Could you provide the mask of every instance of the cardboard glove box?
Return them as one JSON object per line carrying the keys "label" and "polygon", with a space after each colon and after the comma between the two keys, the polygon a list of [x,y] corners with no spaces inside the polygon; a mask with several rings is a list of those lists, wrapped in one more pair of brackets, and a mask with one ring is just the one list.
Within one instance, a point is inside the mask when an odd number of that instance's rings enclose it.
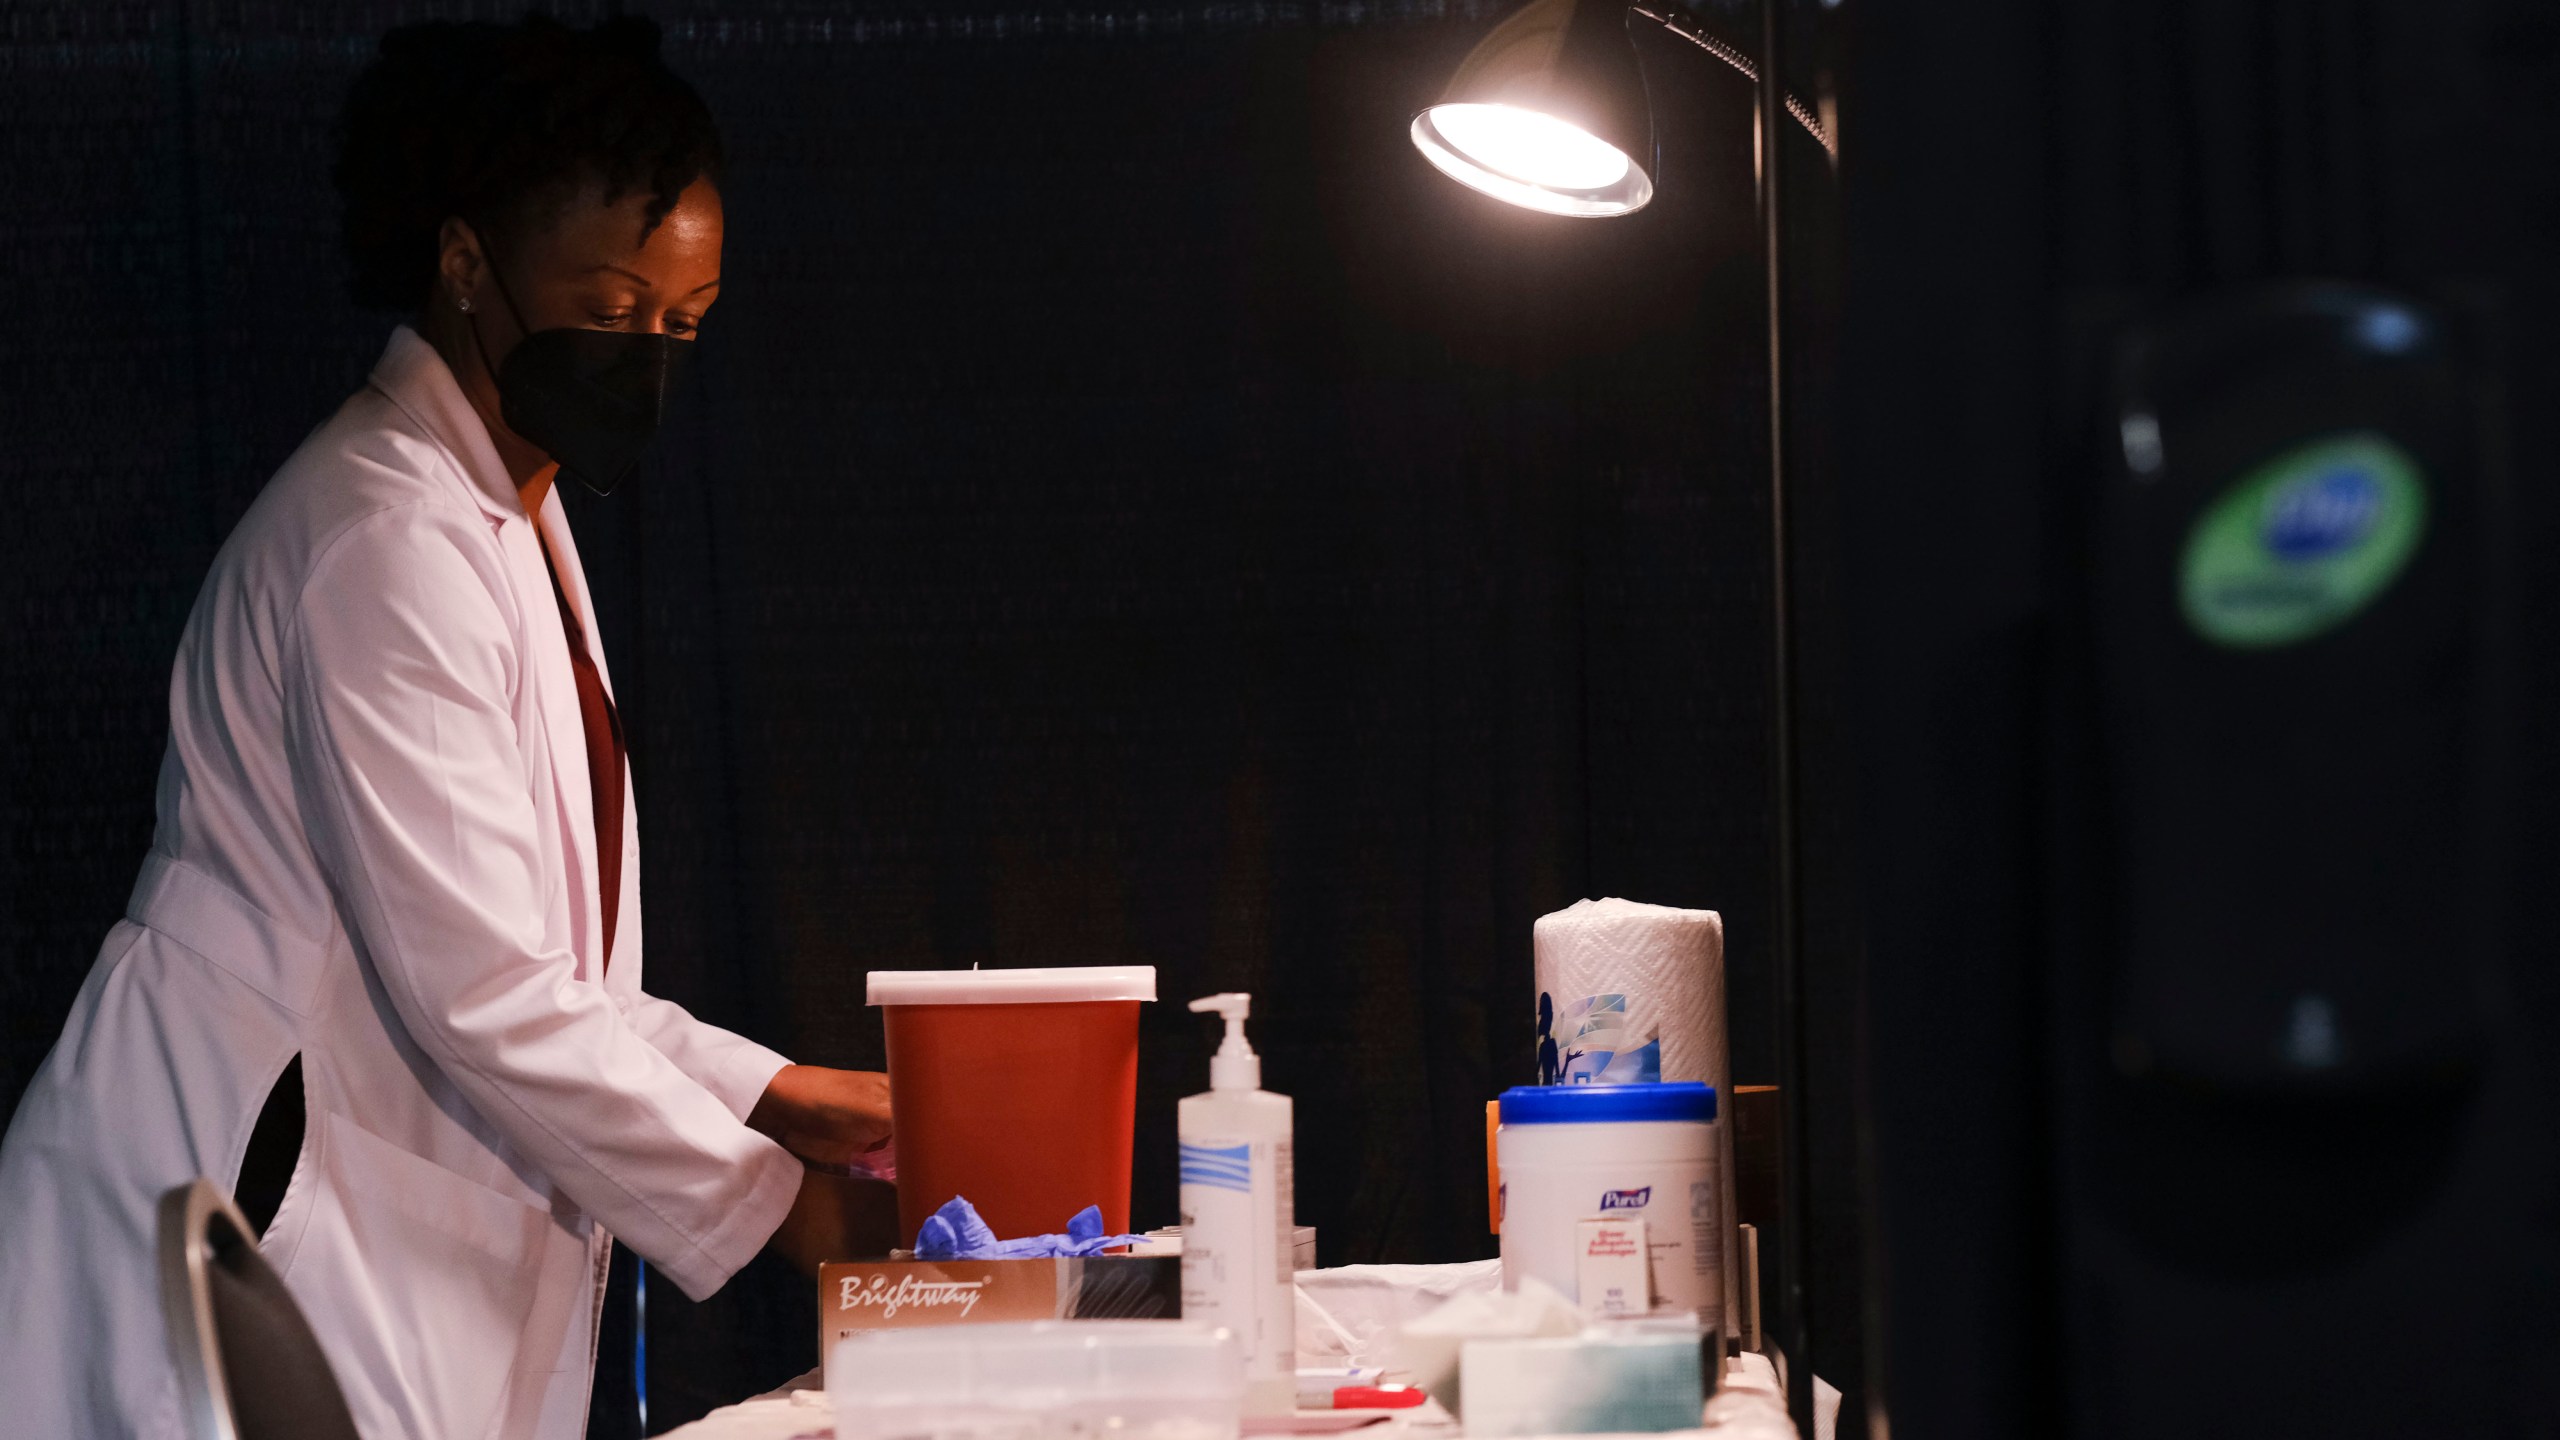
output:
{"label": "cardboard glove box", "polygon": [[997,1260],[894,1260],[824,1264],[819,1271],[819,1350],[825,1357],[838,1337],[849,1332],[990,1322],[1062,1319],[1172,1319],[1181,1316],[1179,1255],[1103,1256]]}

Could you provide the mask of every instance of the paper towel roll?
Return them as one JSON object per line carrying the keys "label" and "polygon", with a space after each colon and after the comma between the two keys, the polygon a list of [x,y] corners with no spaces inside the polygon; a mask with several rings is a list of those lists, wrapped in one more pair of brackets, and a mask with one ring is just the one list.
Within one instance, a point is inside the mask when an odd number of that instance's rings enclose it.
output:
{"label": "paper towel roll", "polygon": [[1612,898],[1582,901],[1536,920],[1533,931],[1540,1084],[1700,1081],[1716,1087],[1718,1102],[1720,1221],[1725,1279],[1723,1334],[1729,1339],[1739,1334],[1740,1266],[1734,1235],[1735,1211],[1729,1067],[1721,918],[1715,911],[1673,908]]}
{"label": "paper towel roll", "polygon": [[1584,901],[1536,920],[1534,930],[1535,976],[1539,993],[1541,1083],[1699,1081],[1717,1086],[1721,1100],[1728,1085],[1721,920],[1717,912],[1657,906],[1613,898]]}

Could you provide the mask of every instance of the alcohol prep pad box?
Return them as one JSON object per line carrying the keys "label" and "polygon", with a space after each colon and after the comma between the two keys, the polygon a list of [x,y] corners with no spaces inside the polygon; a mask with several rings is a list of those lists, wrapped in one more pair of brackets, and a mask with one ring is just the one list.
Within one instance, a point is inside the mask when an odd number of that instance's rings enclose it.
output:
{"label": "alcohol prep pad box", "polygon": [[1716,1091],[1703,1083],[1516,1087],[1502,1094],[1498,1136],[1503,1202],[1501,1250],[1506,1288],[1534,1276],[1590,1309],[1581,1294],[1580,1221],[1641,1219],[1651,1299],[1694,1313],[1721,1343],[1724,1226],[1716,1166]]}

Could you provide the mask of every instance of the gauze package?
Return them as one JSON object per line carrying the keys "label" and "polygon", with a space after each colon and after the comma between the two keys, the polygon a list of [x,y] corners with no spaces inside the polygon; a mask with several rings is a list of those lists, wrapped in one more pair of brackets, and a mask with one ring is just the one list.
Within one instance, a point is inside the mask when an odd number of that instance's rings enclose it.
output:
{"label": "gauze package", "polygon": [[1401,1328],[1461,1294],[1499,1291],[1502,1271],[1500,1259],[1450,1264],[1376,1264],[1300,1270],[1295,1278],[1297,1366],[1304,1368],[1375,1366],[1400,1374],[1412,1368],[1398,1345]]}
{"label": "gauze package", "polygon": [[1572,1336],[1581,1332],[1585,1320],[1575,1303],[1553,1287],[1534,1277],[1525,1277],[1515,1290],[1469,1290],[1400,1327],[1398,1352],[1416,1382],[1453,1415],[1464,1416],[1460,1366],[1466,1342],[1490,1338],[1513,1339]]}

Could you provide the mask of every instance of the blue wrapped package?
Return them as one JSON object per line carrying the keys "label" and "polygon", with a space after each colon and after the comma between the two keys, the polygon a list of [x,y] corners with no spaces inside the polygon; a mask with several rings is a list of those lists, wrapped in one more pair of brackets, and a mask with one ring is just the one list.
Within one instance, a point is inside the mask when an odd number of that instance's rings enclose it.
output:
{"label": "blue wrapped package", "polygon": [[922,1223],[914,1247],[918,1260],[954,1260],[1082,1257],[1137,1243],[1138,1235],[1106,1235],[1099,1207],[1089,1205],[1069,1220],[1066,1232],[1000,1241],[965,1197],[955,1196]]}

